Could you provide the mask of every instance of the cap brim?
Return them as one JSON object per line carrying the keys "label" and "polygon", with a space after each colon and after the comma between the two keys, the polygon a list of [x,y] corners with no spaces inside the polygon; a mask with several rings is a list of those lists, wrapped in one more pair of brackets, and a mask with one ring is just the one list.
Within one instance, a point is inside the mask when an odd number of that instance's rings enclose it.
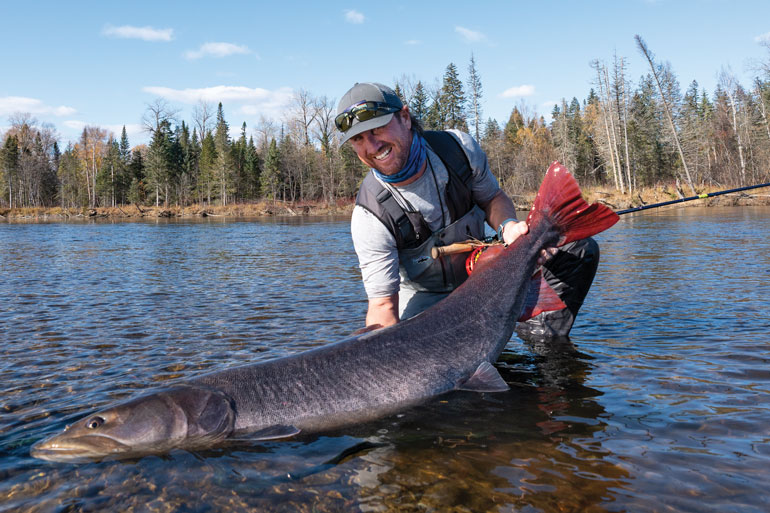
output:
{"label": "cap brim", "polygon": [[390,113],[384,115],[378,116],[366,121],[362,122],[355,120],[353,126],[346,132],[342,133],[343,137],[340,141],[340,146],[352,137],[366,131],[384,126],[388,124],[392,120],[394,113]]}

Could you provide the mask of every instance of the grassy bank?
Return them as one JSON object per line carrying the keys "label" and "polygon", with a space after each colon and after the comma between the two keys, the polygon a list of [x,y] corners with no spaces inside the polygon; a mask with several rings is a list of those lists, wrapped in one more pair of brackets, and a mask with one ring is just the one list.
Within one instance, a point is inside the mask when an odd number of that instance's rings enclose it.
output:
{"label": "grassy bank", "polygon": [[[230,217],[309,216],[349,215],[353,208],[353,199],[344,199],[332,204],[324,202],[273,202],[267,201],[248,203],[238,203],[224,206],[218,205],[165,206],[142,206],[134,204],[115,207],[78,208],[72,209],[58,207],[46,208],[39,207],[29,208],[0,209],[0,219],[55,220],[59,219],[122,218]],[[600,202],[616,210],[679,199],[680,195],[672,185],[662,185],[655,188],[646,188],[635,191],[632,195],[620,193],[609,188],[583,188],[584,197],[590,202]],[[727,206],[770,205],[770,188],[692,201],[662,208],[680,208],[696,206]],[[535,196],[535,191],[528,193],[513,195],[518,210],[530,209]],[[717,192],[720,188],[703,188],[696,191],[700,193]]]}

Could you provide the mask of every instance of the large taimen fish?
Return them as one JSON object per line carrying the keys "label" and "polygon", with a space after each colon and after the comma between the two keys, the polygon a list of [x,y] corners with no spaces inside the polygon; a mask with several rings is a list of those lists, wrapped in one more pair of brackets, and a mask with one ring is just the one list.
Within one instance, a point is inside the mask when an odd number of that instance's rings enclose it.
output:
{"label": "large taimen fish", "polygon": [[451,390],[496,391],[508,389],[493,365],[509,339],[525,306],[540,250],[599,233],[617,222],[617,214],[598,204],[588,205],[582,198],[576,181],[564,167],[555,162],[548,170],[528,219],[529,231],[497,256],[475,270],[465,283],[445,299],[419,315],[398,324],[286,357],[217,371],[126,401],[91,415],[32,447],[32,456],[52,460],[64,460],[135,455],[167,451],[172,448],[201,448],[232,436],[247,433],[250,439],[276,439],[307,431],[317,431],[383,416]]}

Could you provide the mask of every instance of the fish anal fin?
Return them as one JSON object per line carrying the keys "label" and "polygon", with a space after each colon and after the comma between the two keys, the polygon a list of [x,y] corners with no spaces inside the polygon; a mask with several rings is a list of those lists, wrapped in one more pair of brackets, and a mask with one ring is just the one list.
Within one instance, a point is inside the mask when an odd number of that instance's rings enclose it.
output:
{"label": "fish anal fin", "polygon": [[503,392],[509,390],[509,387],[500,375],[496,368],[488,362],[484,361],[478,367],[472,376],[466,381],[456,388],[460,390],[478,392]]}
{"label": "fish anal fin", "polygon": [[257,441],[263,441],[287,438],[299,434],[301,430],[293,425],[273,425],[247,434],[241,438]]}
{"label": "fish anal fin", "polygon": [[554,290],[547,282],[539,269],[530,280],[529,287],[523,310],[518,320],[522,322],[534,317],[543,312],[560,310],[566,308],[566,305]]}

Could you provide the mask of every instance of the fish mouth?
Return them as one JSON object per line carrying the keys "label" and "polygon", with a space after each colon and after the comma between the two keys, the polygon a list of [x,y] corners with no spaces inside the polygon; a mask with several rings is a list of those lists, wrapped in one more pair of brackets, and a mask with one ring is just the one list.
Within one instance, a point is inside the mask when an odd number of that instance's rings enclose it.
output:
{"label": "fish mouth", "polygon": [[51,461],[71,461],[100,459],[113,454],[129,452],[132,448],[118,441],[103,435],[91,435],[75,437],[66,437],[58,435],[37,442],[30,448],[30,455],[36,458]]}

